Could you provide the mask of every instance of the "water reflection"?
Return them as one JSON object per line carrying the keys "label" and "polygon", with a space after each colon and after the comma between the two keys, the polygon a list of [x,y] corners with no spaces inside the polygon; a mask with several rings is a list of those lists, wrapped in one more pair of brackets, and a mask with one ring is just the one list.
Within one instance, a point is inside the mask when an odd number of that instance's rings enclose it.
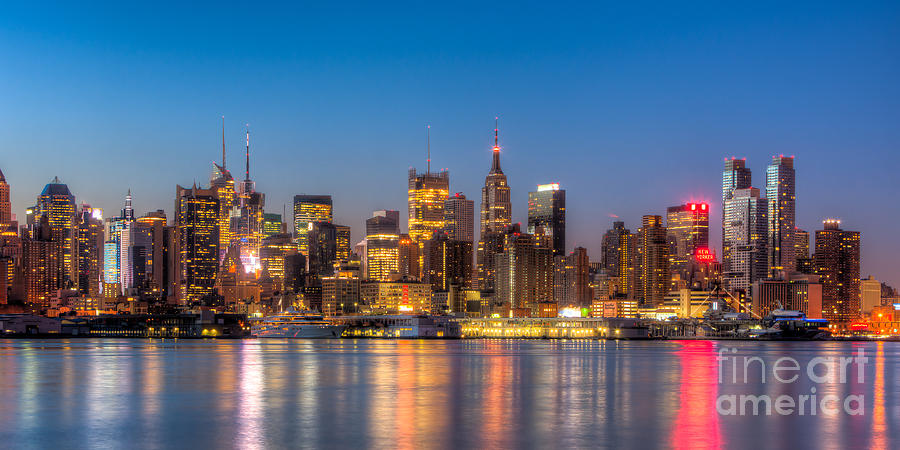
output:
{"label": "water reflection", "polygon": [[[514,447],[619,447],[634,446],[687,448],[769,446],[836,448],[862,447],[891,448],[898,444],[897,387],[900,343],[766,343],[550,341],[391,341],[369,340],[313,341],[206,341],[76,340],[68,341],[0,341],[0,443],[22,443],[21,447],[84,447],[170,448],[195,446],[229,448],[304,447],[491,448]],[[715,410],[716,396],[729,393],[806,394],[813,385],[760,383],[731,385],[718,383],[717,349],[725,345],[738,348],[738,355],[759,356],[769,364],[787,354],[804,363],[816,356],[848,356],[857,348],[864,348],[870,357],[865,384],[827,383],[815,386],[823,393],[866,395],[865,416],[720,417]]]}

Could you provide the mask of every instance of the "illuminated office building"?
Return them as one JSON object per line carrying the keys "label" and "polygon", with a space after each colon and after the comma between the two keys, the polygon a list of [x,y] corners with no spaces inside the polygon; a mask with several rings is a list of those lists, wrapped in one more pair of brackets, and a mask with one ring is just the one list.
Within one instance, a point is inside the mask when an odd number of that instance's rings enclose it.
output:
{"label": "illuminated office building", "polygon": [[177,185],[176,190],[175,224],[180,268],[178,275],[178,298],[184,303],[198,301],[213,292],[218,270],[219,240],[218,232],[220,207],[217,193],[214,189],[186,188]]}
{"label": "illuminated office building", "polygon": [[220,165],[213,162],[213,168],[210,179],[210,185],[212,190],[216,191],[219,202],[218,227],[219,238],[220,260],[224,255],[224,253],[228,248],[234,238],[234,233],[232,229],[232,214],[237,204],[235,181],[232,175],[226,165],[226,155],[224,121],[223,116],[222,125],[222,160]]}
{"label": "illuminated office building", "polygon": [[474,201],[466,199],[465,195],[461,193],[455,193],[446,199],[444,209],[444,232],[453,240],[474,242]]}
{"label": "illuminated office building", "polygon": [[421,272],[424,263],[421,252],[424,242],[429,239],[434,231],[444,229],[444,211],[445,201],[449,194],[449,173],[446,169],[436,173],[430,172],[430,159],[429,166],[425,173],[416,173],[415,168],[409,169],[408,184],[408,221],[410,238],[419,246],[420,252],[417,271]]}
{"label": "illuminated office building", "polygon": [[308,241],[307,236],[310,228],[310,224],[314,222],[333,222],[333,208],[332,197],[329,195],[304,195],[295,195],[293,200],[294,216],[294,236],[300,252],[305,255],[308,255]]}
{"label": "illuminated office building", "polygon": [[77,241],[75,196],[71,193],[67,185],[60,182],[57,177],[52,182],[46,185],[38,198],[33,210],[32,223],[41,223],[45,217],[49,232],[49,238],[59,243],[57,248],[59,264],[57,268],[60,272],[56,278],[60,288],[77,287],[78,283]]}
{"label": "illuminated office building", "polygon": [[232,211],[232,230],[234,234],[234,240],[240,242],[240,256],[245,266],[251,271],[256,272],[259,268],[258,256],[260,243],[264,237],[263,228],[265,200],[265,194],[255,191],[255,182],[250,179],[249,134],[247,131],[246,152],[245,179],[239,184],[236,195],[236,203]]}
{"label": "illuminated office building", "polygon": [[132,221],[126,224],[120,235],[120,275],[119,284],[124,295],[139,296],[150,292],[153,275],[153,226],[137,221]]}
{"label": "illuminated office building", "polygon": [[528,203],[528,233],[542,236],[546,236],[550,239],[554,256],[565,255],[566,247],[565,233],[566,221],[565,190],[561,190],[558,183],[552,183],[537,186],[537,191],[529,192]]}
{"label": "illuminated office building", "polygon": [[747,294],[752,283],[759,279],[767,277],[767,199],[760,197],[759,189],[755,188],[736,189],[730,198],[726,200],[723,212],[725,225],[722,247],[730,249],[723,261],[723,277],[728,290],[742,290]]}
{"label": "illuminated office building", "polygon": [[101,209],[92,207],[83,203],[77,218],[78,264],[78,290],[83,295],[94,297],[99,297],[101,293],[104,239],[104,225]]}
{"label": "illuminated office building", "polygon": [[265,213],[263,216],[263,232],[264,238],[273,236],[273,235],[285,233],[286,231],[283,223],[281,214]]}
{"label": "illuminated office building", "polygon": [[694,268],[694,257],[698,249],[709,249],[709,205],[705,203],[691,203],[668,207],[666,226],[670,250],[669,259],[671,272],[673,277],[677,275],[681,280],[688,280]]}
{"label": "illuminated office building", "polygon": [[351,226],[335,225],[336,233],[336,257],[338,261],[347,261],[351,260],[352,251],[351,250]]}
{"label": "illuminated office building", "polygon": [[795,174],[793,157],[775,156],[766,171],[766,195],[768,206],[768,270],[770,275],[774,275],[781,271],[795,271],[796,261],[794,243],[795,221]]}
{"label": "illuminated office building", "polygon": [[860,316],[860,233],[856,231],[846,231],[841,229],[839,220],[830,219],[824,221],[823,230],[817,230],[815,234],[815,270],[823,286],[823,312],[826,319],[835,324],[846,324]]}
{"label": "illuminated office building", "polygon": [[428,314],[431,310],[431,302],[432,290],[430,285],[426,283],[404,280],[406,281],[368,281],[360,283],[360,303],[370,314]]}
{"label": "illuminated office building", "polygon": [[262,272],[272,278],[276,291],[281,291],[285,289],[286,271],[286,260],[290,255],[297,254],[298,250],[289,233],[271,235],[263,240],[260,250],[260,260]]}
{"label": "illuminated office building", "polygon": [[666,228],[662,223],[662,217],[655,215],[645,215],[642,219],[642,227],[637,231],[635,245],[637,262],[636,269],[634,298],[644,305],[649,305],[657,306],[661,304],[669,290],[669,247]]}
{"label": "illuminated office building", "polygon": [[372,218],[366,219],[366,253],[365,257],[366,265],[365,280],[389,281],[393,275],[399,274],[400,252],[400,238],[399,211],[389,210],[374,211]]}

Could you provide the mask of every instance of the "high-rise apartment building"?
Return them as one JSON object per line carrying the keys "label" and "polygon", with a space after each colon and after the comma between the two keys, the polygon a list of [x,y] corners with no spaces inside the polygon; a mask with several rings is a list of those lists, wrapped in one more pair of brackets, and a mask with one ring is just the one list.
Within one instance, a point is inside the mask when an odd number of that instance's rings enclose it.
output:
{"label": "high-rise apartment building", "polygon": [[725,228],[723,238],[723,247],[730,250],[724,254],[723,265],[723,278],[729,290],[743,290],[746,294],[753,282],[767,276],[767,247],[768,243],[767,228],[767,199],[760,197],[758,188],[736,189],[730,198],[726,200],[723,212]]}
{"label": "high-rise apartment building", "polygon": [[294,236],[298,246],[299,251],[304,255],[308,255],[308,241],[307,236],[310,228],[310,224],[314,222],[333,222],[333,204],[331,195],[310,195],[302,194],[300,195],[295,195],[293,200],[294,222]]}
{"label": "high-rise apartment building", "polygon": [[823,286],[823,310],[825,318],[836,324],[846,324],[858,317],[860,313],[860,233],[856,231],[846,231],[841,229],[839,220],[830,219],[824,221],[823,229],[815,232],[815,270]]}
{"label": "high-rise apartment building", "polygon": [[337,261],[337,230],[336,225],[330,222],[312,222],[309,227],[307,236],[308,248],[308,258],[309,274],[316,276],[327,276],[333,274],[335,262]]}
{"label": "high-rise apartment building", "polygon": [[494,281],[495,301],[507,307],[516,314],[520,311],[530,311],[530,315],[537,316],[540,303],[553,301],[553,256],[549,236],[535,235],[515,232],[507,234],[507,239],[502,252],[494,255],[495,277]]}
{"label": "high-rise apartment building", "polygon": [[746,167],[746,158],[738,159],[733,157],[730,159],[725,159],[722,188],[722,256],[723,266],[727,266],[731,251],[729,244],[725,238],[728,225],[726,215],[726,202],[734,197],[734,192],[739,189],[747,189],[751,187],[752,177],[751,170]]}
{"label": "high-rise apartment building", "polygon": [[550,240],[554,256],[565,255],[566,245],[565,235],[566,221],[565,190],[560,189],[558,183],[552,183],[537,186],[537,191],[529,192],[528,203],[528,234],[547,236]]}
{"label": "high-rise apartment building", "polygon": [[582,247],[577,247],[568,255],[554,257],[553,299],[560,306],[572,306],[578,308],[591,306],[593,294],[590,284],[590,264],[586,249]]}
{"label": "high-rise apartment building", "polygon": [[645,215],[642,219],[642,226],[637,233],[636,247],[639,268],[636,272],[635,283],[635,297],[641,304],[658,306],[663,300],[669,289],[669,247],[666,228],[663,224],[661,216],[653,215]]}
{"label": "high-rise apartment building", "polygon": [[336,234],[336,257],[338,261],[347,261],[351,260],[351,226],[339,225],[335,224]]}
{"label": "high-rise apartment building", "polygon": [[625,226],[624,221],[614,221],[613,228],[607,230],[602,239],[601,244],[601,259],[600,257],[601,268],[606,270],[610,275],[615,276],[619,273],[620,247],[621,235],[631,233]]}
{"label": "high-rise apartment building", "polygon": [[449,291],[452,284],[461,289],[471,287],[473,250],[473,242],[451,239],[447,233],[435,232],[431,240],[426,241],[423,247],[424,255],[424,275],[423,280],[431,285],[434,291]]}
{"label": "high-rise apartment building", "polygon": [[766,195],[768,206],[768,269],[770,275],[774,275],[781,271],[795,271],[796,261],[794,243],[795,221],[795,174],[793,157],[775,156],[766,171]]}
{"label": "high-rise apartment building", "polygon": [[446,199],[444,209],[444,232],[453,240],[474,242],[474,201],[468,199],[461,193],[455,193]]}

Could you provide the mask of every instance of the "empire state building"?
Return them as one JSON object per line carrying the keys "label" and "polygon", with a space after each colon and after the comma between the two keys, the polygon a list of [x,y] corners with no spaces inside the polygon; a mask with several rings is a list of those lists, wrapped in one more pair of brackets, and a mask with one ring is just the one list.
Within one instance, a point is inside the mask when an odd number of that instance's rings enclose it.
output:
{"label": "empire state building", "polygon": [[507,179],[500,166],[499,126],[495,125],[495,144],[493,148],[493,159],[491,169],[485,180],[485,184],[482,190],[481,220],[481,234],[477,250],[476,279],[480,290],[494,290],[494,275],[493,258],[494,254],[502,252],[505,232],[511,224],[511,212],[510,189],[507,183]]}

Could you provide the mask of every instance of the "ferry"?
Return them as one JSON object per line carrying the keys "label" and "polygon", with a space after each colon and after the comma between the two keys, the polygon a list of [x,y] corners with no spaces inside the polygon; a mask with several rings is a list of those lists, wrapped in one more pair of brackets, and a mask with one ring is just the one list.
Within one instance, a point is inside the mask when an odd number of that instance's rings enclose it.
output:
{"label": "ferry", "polygon": [[340,338],[347,327],[346,325],[336,324],[326,319],[321,314],[307,311],[300,312],[289,310],[280,314],[270,316],[255,324],[251,328],[251,336],[259,338],[288,338],[317,339]]}
{"label": "ferry", "polygon": [[824,319],[813,319],[807,318],[803,312],[794,310],[787,310],[779,308],[773,311],[761,321],[766,328],[751,331],[751,337],[763,339],[827,339],[830,335],[827,330],[828,322]]}

